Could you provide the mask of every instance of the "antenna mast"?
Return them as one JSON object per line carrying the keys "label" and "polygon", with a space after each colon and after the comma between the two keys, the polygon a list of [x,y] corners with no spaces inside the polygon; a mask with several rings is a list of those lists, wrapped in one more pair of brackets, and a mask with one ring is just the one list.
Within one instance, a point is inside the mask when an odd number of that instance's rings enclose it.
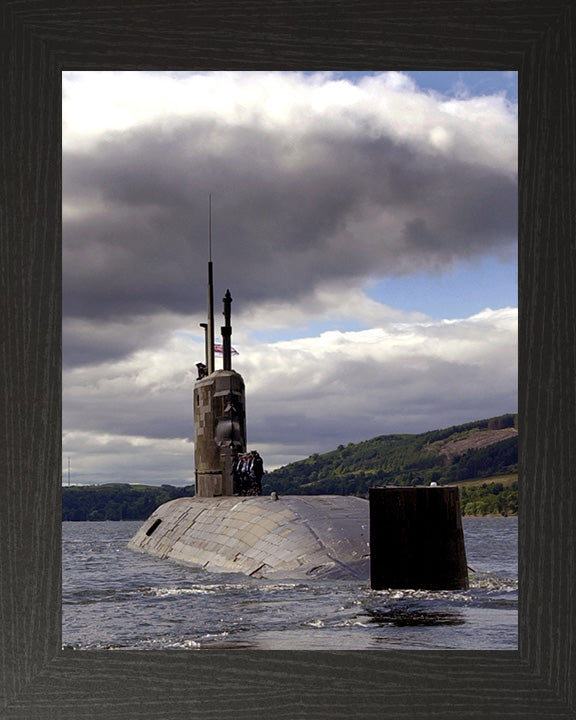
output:
{"label": "antenna mast", "polygon": [[211,193],[209,196],[209,251],[208,274],[208,316],[207,339],[207,356],[206,360],[207,370],[209,375],[214,372],[214,313],[213,280],[212,250],[211,203]]}

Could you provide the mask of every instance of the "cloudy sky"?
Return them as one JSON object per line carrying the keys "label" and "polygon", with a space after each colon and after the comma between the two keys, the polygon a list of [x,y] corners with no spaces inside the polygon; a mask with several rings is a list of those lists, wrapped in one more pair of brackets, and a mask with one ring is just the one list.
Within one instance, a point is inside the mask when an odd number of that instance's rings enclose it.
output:
{"label": "cloudy sky", "polygon": [[234,367],[246,381],[248,446],[261,452],[267,469],[384,433],[419,432],[517,411],[517,74],[512,72],[285,72],[64,72],[63,78],[63,483],[70,457],[72,483],[128,482],[189,485],[194,478],[192,404],[196,362],[203,360],[208,250],[208,207],[211,194],[216,326],[221,327],[221,299],[228,287],[232,294]]}

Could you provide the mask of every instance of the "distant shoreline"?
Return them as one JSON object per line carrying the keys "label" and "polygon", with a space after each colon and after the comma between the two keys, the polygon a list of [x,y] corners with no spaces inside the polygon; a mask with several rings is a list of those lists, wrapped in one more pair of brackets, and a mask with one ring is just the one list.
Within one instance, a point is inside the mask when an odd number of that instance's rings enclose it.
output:
{"label": "distant shoreline", "polygon": [[[132,520],[144,522],[157,507],[171,500],[181,497],[193,497],[193,486],[179,488],[167,485],[157,486],[144,486],[113,483],[93,486],[62,487],[62,521],[111,521]],[[503,476],[494,476],[487,478],[478,478],[457,484],[460,489],[460,508],[462,517],[517,517],[518,507],[517,473]],[[288,495],[299,493],[284,493]]]}
{"label": "distant shoreline", "polygon": [[501,517],[506,519],[509,518],[518,518],[518,513],[512,513],[505,515],[498,513],[488,513],[483,515],[479,514],[478,515],[474,514],[467,514],[460,516],[467,518],[494,518]]}

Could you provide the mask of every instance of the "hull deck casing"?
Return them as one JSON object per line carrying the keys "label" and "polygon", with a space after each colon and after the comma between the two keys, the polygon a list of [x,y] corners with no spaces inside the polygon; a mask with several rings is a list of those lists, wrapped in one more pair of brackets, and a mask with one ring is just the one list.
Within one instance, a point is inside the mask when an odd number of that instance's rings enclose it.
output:
{"label": "hull deck casing", "polygon": [[367,500],[350,496],[323,495],[319,496],[282,496],[275,500],[270,497],[242,497],[236,496],[179,498],[159,506],[128,544],[132,549],[217,572],[238,572],[261,578],[296,578],[317,577],[369,579],[369,504]]}

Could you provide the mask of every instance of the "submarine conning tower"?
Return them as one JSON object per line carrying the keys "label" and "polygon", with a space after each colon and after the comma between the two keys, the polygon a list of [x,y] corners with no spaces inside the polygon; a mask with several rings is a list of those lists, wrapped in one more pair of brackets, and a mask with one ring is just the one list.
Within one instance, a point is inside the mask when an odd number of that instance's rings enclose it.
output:
{"label": "submarine conning tower", "polygon": [[232,345],[231,310],[232,298],[228,289],[223,299],[225,324],[222,328],[222,347],[223,369],[214,370],[214,328],[212,264],[210,260],[208,276],[208,323],[203,325],[206,335],[206,363],[194,387],[195,489],[196,496],[203,497],[227,496],[234,494],[232,467],[235,456],[246,451],[245,385],[242,376],[231,368]]}

